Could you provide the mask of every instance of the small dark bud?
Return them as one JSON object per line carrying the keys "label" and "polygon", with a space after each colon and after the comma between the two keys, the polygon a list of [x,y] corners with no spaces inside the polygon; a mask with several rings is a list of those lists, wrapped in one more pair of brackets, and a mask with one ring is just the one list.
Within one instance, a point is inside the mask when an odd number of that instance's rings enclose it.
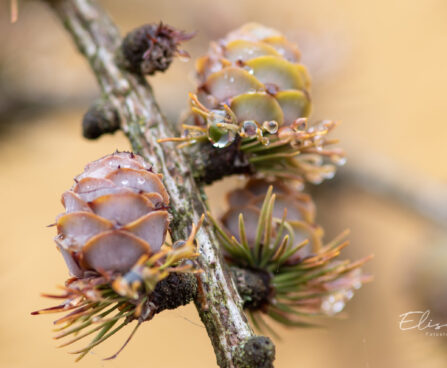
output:
{"label": "small dark bud", "polygon": [[82,128],[83,136],[88,139],[95,139],[106,133],[112,133],[120,128],[120,120],[119,116],[114,107],[110,104],[106,102],[100,101],[91,106],[85,114],[83,118],[82,124]]}
{"label": "small dark bud", "polygon": [[240,295],[243,301],[243,308],[251,310],[262,310],[264,306],[269,304],[274,292],[271,283],[271,277],[266,271],[245,269],[237,267],[231,267],[231,271],[232,271],[239,295]]}
{"label": "small dark bud", "polygon": [[192,33],[187,33],[178,30],[170,26],[161,24],[150,24],[144,25],[128,33],[124,39],[122,45],[122,51],[127,63],[127,68],[132,72],[145,75],[152,75],[157,71],[165,71],[169,66],[175,56],[190,57],[185,51],[178,48],[181,42],[191,39],[195,35]]}
{"label": "small dark bud", "polygon": [[255,336],[247,339],[236,348],[234,362],[236,367],[243,368],[273,368],[273,362],[275,359],[275,346],[269,338],[261,336]]}

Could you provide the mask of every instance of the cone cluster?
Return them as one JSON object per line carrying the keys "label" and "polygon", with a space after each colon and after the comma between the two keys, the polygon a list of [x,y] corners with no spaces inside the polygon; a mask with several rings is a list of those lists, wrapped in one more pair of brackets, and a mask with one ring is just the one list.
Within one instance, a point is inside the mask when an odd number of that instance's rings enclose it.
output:
{"label": "cone cluster", "polygon": [[[311,111],[309,74],[300,61],[299,49],[276,30],[252,23],[244,26],[211,45],[209,52],[197,62],[197,94],[191,94],[191,108],[183,122],[183,136],[164,139],[190,145],[200,144],[199,155],[210,153],[207,160],[193,161],[198,165],[225,168],[225,172],[207,176],[214,180],[237,173],[251,175],[245,186],[227,193],[229,208],[218,221],[208,214],[217,232],[219,242],[249,316],[257,329],[274,332],[262,316],[286,325],[302,327],[312,325],[309,316],[339,314],[356,289],[371,278],[362,273],[360,268],[370,257],[354,262],[338,259],[341,251],[347,244],[345,232],[326,244],[323,240],[323,230],[316,222],[316,209],[311,196],[302,191],[304,180],[316,184],[333,177],[336,165],[345,163],[343,150],[326,148],[337,141],[326,138],[337,123],[325,121],[309,126],[307,119]],[[55,241],[73,277],[66,282],[63,295],[46,295],[51,298],[63,299],[63,303],[34,313],[70,312],[55,322],[60,332],[55,338],[71,337],[64,347],[92,334],[96,335],[87,347],[74,351],[80,360],[93,348],[132,321],[138,321],[135,331],[142,322],[150,320],[157,312],[188,303],[195,294],[196,280],[182,273],[199,273],[195,237],[204,219],[203,215],[197,225],[193,224],[190,236],[171,245],[166,240],[170,219],[168,212],[169,196],[160,176],[141,157],[127,152],[116,152],[91,163],[75,178],[73,187],[61,195],[65,211],[56,218],[57,234]],[[174,54],[182,54],[177,45],[192,36],[161,24],[144,26],[130,33],[124,41],[122,50],[131,70],[139,75],[167,69]]]}

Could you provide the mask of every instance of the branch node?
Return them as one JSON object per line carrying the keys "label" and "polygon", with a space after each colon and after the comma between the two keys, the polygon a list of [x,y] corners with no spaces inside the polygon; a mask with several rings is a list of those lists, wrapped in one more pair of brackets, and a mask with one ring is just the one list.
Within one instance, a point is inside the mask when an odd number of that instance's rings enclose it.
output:
{"label": "branch node", "polygon": [[272,368],[275,357],[275,346],[269,338],[261,336],[253,336],[248,338],[237,346],[235,350],[234,359],[235,366],[239,368]]}
{"label": "branch node", "polygon": [[227,176],[237,174],[250,174],[254,173],[254,168],[242,151],[240,149],[240,137],[238,136],[232,144],[224,148],[216,148],[211,143],[207,142],[198,145],[198,150],[197,154],[191,155],[195,162],[194,164],[196,181],[206,184],[210,184]]}
{"label": "branch node", "polygon": [[173,27],[160,23],[158,24],[147,24],[139,27],[127,34],[122,43],[122,50],[126,63],[126,68],[136,74],[152,75],[158,71],[164,72],[170,65],[174,57],[178,55],[188,57],[186,51],[179,49],[180,43],[194,37],[192,33],[188,34]]}
{"label": "branch node", "polygon": [[156,313],[169,309],[174,309],[178,307],[186,305],[193,300],[197,292],[197,285],[195,276],[193,274],[183,273],[173,273],[158,283],[147,302],[156,305],[157,309]]}
{"label": "branch node", "polygon": [[267,272],[260,270],[243,269],[238,267],[233,266],[231,269],[236,285],[238,292],[242,299],[244,308],[251,310],[258,310],[269,303],[269,301],[274,291],[270,283],[271,281],[271,277]]}
{"label": "branch node", "polygon": [[108,133],[113,133],[120,128],[120,119],[116,110],[111,103],[103,100],[99,100],[93,104],[85,114],[82,123],[82,132],[84,137],[88,139],[97,139],[102,135]]}

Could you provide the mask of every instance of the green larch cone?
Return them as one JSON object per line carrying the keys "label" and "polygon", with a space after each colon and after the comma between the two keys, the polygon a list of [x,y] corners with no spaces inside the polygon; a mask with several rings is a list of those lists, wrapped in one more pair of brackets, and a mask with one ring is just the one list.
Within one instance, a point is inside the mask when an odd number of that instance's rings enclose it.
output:
{"label": "green larch cone", "polygon": [[[88,164],[83,173],[77,176],[73,188],[62,195],[65,212],[56,218],[57,234],[55,241],[65,260],[72,277],[65,283],[63,295],[44,295],[64,301],[60,305],[35,312],[33,314],[70,312],[55,322],[59,333],[55,338],[73,337],[61,346],[66,346],[92,334],[94,338],[88,346],[75,351],[79,360],[94,347],[134,320],[138,321],[137,327],[155,314],[176,304],[183,305],[191,300],[193,292],[185,293],[185,285],[190,283],[181,273],[199,272],[192,260],[198,256],[194,242],[196,232],[201,223],[193,227],[190,237],[171,246],[165,243],[169,222],[168,206],[169,196],[159,175],[155,173],[142,157],[126,152],[117,152]],[[178,285],[183,290],[172,290],[168,293],[180,296],[164,303],[163,291]],[[164,282],[164,286],[157,292],[157,284]]]}
{"label": "green larch cone", "polygon": [[[310,90],[310,78],[306,68],[299,63],[300,55],[297,47],[277,31],[254,23],[250,23],[231,33],[211,46],[207,55],[197,61],[197,76],[199,84],[196,93],[191,95],[191,108],[184,120],[182,137],[171,139],[188,145],[210,141],[215,148],[224,148],[236,141],[256,172],[269,176],[308,181],[316,184],[333,177],[336,165],[345,163],[344,154],[341,149],[328,149],[327,146],[337,141],[328,139],[327,135],[337,124],[332,121],[324,121],[308,127],[307,119],[311,111]],[[237,136],[242,137],[240,141],[235,140]]]}
{"label": "green larch cone", "polygon": [[229,34],[223,39],[211,45],[208,54],[197,61],[197,71],[199,83],[197,94],[200,102],[209,109],[220,109],[223,103],[228,105],[238,118],[238,122],[253,120],[261,124],[265,121],[276,121],[280,126],[284,124],[291,125],[298,117],[308,117],[311,107],[309,95],[310,81],[309,75],[305,67],[299,63],[300,54],[296,46],[275,30],[254,23],[250,23]]}
{"label": "green larch cone", "polygon": [[289,326],[305,327],[313,324],[311,317],[316,316],[335,315],[343,309],[347,301],[351,299],[355,290],[359,288],[371,278],[362,273],[360,268],[370,257],[354,262],[337,259],[342,249],[348,245],[345,232],[328,243],[323,243],[323,230],[315,224],[315,210],[312,200],[308,195],[279,183],[269,183],[257,180],[248,182],[245,188],[230,192],[228,198],[231,208],[223,216],[220,224],[211,217],[218,231],[225,258],[235,274],[236,283],[243,299],[244,305],[257,328],[273,331],[262,316],[267,315],[273,320]]}

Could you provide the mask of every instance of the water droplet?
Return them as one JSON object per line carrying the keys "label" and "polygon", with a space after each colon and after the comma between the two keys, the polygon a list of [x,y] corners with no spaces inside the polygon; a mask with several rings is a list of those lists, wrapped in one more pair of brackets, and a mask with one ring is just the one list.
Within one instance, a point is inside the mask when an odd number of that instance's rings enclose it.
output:
{"label": "water droplet", "polygon": [[286,139],[291,136],[293,136],[294,132],[289,126],[282,126],[278,131],[278,137],[281,139]]}
{"label": "water droplet", "polygon": [[353,298],[354,294],[355,293],[351,290],[347,290],[345,296],[345,297],[347,300],[351,300]]}
{"label": "water droplet", "polygon": [[333,128],[335,125],[334,121],[330,120],[324,120],[320,122],[321,128],[321,130],[324,130]]}
{"label": "water droplet", "polygon": [[330,316],[337,314],[343,310],[346,304],[346,292],[347,291],[344,290],[337,292],[331,294],[324,298],[321,304],[321,311]]}
{"label": "water droplet", "polygon": [[137,178],[137,183],[140,185],[142,185],[147,181],[143,178],[139,178],[141,177]]}
{"label": "water droplet", "polygon": [[127,179],[123,179],[121,182],[121,184],[125,186],[129,184],[129,180]]}
{"label": "water droplet", "polygon": [[329,180],[334,178],[335,174],[335,172],[327,172],[329,173],[325,173],[324,176],[325,179],[329,179]]}
{"label": "water droplet", "polygon": [[302,130],[301,131],[306,129],[307,127],[307,118],[298,118],[291,124],[291,128],[296,131]]}
{"label": "water droplet", "polygon": [[321,175],[325,179],[332,179],[335,175],[335,171],[336,173],[335,167],[331,165],[325,165],[321,168],[324,170]]}
{"label": "water droplet", "polygon": [[362,270],[358,268],[350,272],[349,276],[351,283],[352,288],[353,288],[356,290],[360,289],[362,286]]}
{"label": "water droplet", "polygon": [[315,184],[317,185],[322,183],[324,179],[322,175],[319,173],[308,173],[307,175],[306,173],[306,178],[310,183]]}
{"label": "water droplet", "polygon": [[273,134],[277,133],[279,126],[278,122],[273,120],[271,121],[265,121],[263,124],[263,130],[267,131],[269,134]]}
{"label": "water droplet", "polygon": [[210,124],[225,123],[226,113],[225,111],[221,110],[211,110],[207,118],[207,122]]}
{"label": "water droplet", "polygon": [[250,67],[246,65],[245,64],[244,68],[249,74],[253,75],[254,73],[254,72],[253,68]]}
{"label": "water droplet", "polygon": [[257,132],[259,127],[256,121],[252,120],[247,120],[242,123],[241,131],[241,135],[243,136],[252,137],[257,135]]}
{"label": "water droplet", "polygon": [[214,147],[219,148],[223,148],[228,146],[234,141],[236,137],[236,133],[232,130],[228,130],[218,127],[217,124],[208,124],[208,138]]}
{"label": "water droplet", "polygon": [[332,155],[330,158],[332,162],[338,166],[342,166],[346,164],[347,160],[346,157],[341,156],[337,155]]}
{"label": "water droplet", "polygon": [[256,136],[258,141],[262,144],[266,146],[270,144],[270,140],[266,137],[263,136],[263,132],[261,128],[259,126],[256,130]]}

